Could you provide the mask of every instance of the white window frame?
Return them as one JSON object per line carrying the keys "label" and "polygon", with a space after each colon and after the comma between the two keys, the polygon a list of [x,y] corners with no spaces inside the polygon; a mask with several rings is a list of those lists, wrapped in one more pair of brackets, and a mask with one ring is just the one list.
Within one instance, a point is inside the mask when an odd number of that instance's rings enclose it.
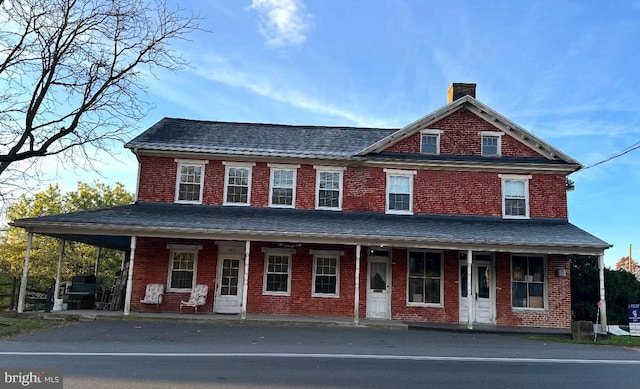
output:
{"label": "white window frame", "polygon": [[[343,188],[343,183],[344,171],[347,169],[344,167],[339,167],[317,166],[314,165],[314,169],[316,170],[316,191],[315,208],[319,210],[331,210],[340,211],[342,210]],[[338,207],[328,207],[319,205],[320,183],[320,175],[323,173],[339,173],[339,188]]]}
{"label": "white window frame", "polygon": [[[407,306],[430,307],[444,307],[444,285],[445,281],[444,256],[444,252],[435,250],[413,249],[407,249],[407,259],[406,282],[406,302]],[[439,278],[440,282],[440,289],[439,293],[440,301],[439,303],[421,302],[410,302],[409,296],[410,290],[410,254],[411,252],[430,253],[437,253],[440,257],[440,274]]]}
{"label": "white window frame", "polygon": [[[333,298],[340,298],[340,257],[345,253],[341,251],[325,250],[310,250],[310,252],[313,256],[312,288],[312,297]],[[335,276],[336,280],[336,293],[324,293],[316,292],[316,276],[318,276],[317,271],[317,262],[318,258],[330,258],[336,260],[336,272]]]}
{"label": "white window frame", "polygon": [[[386,179],[386,189],[385,208],[387,214],[398,214],[409,215],[413,214],[413,197],[414,177],[418,171],[412,170],[383,169],[387,176]],[[407,177],[409,180],[409,210],[395,210],[389,209],[390,181],[391,177]]]}
{"label": "white window frame", "polygon": [[[166,246],[169,251],[169,264],[167,280],[167,292],[190,292],[196,284],[197,280],[198,251],[202,250],[202,245],[187,245],[173,244],[169,244]],[[171,288],[173,268],[174,257],[176,253],[191,253],[194,255],[194,259],[192,281],[192,288]]]}
{"label": "white window frame", "polygon": [[[529,175],[520,175],[498,174],[502,181],[502,192],[501,196],[502,206],[502,214],[503,218],[508,219],[530,219],[530,203],[529,186],[529,182],[533,176]],[[525,201],[525,215],[507,215],[506,212],[506,182],[509,181],[518,181],[524,183]]]}
{"label": "white window frame", "polygon": [[[252,169],[255,163],[250,163],[232,162],[222,161],[223,165],[225,165],[224,185],[223,200],[223,205],[238,206],[251,206],[251,198],[252,176]],[[228,187],[229,171],[231,168],[246,169],[248,170],[248,180],[247,201],[246,203],[236,202],[228,202],[227,199]]]}
{"label": "white window frame", "polygon": [[[519,311],[547,311],[549,306],[548,301],[548,296],[549,276],[547,273],[548,259],[546,255],[536,254],[519,254],[512,254],[510,260],[510,283],[511,309]],[[527,290],[530,283],[543,283],[543,308],[521,307],[513,306],[513,284],[516,282],[524,282],[527,286]],[[513,257],[539,258],[542,258],[543,262],[543,266],[542,273],[544,277],[544,282],[538,282],[526,279],[526,281],[514,280],[513,275]],[[527,266],[529,263],[527,259]],[[524,275],[528,277],[531,275]]]}
{"label": "white window frame", "polygon": [[[295,208],[296,202],[297,171],[300,165],[276,164],[270,163],[266,165],[270,168],[269,191],[269,207],[278,208]],[[282,204],[273,204],[274,176],[275,171],[292,171],[292,205]]]}
{"label": "white window frame", "polygon": [[[291,292],[292,262],[292,256],[295,251],[287,249],[262,249],[265,255],[264,260],[263,283],[263,295],[282,296],[290,296]],[[287,291],[267,291],[267,282],[269,258],[271,256],[282,256],[288,258],[287,275]]]}
{"label": "white window frame", "polygon": [[[440,153],[440,145],[442,130],[434,129],[425,129],[420,131],[420,153],[422,154],[433,155],[439,155]],[[423,149],[423,144],[424,136],[435,136],[436,138],[436,152],[434,153],[428,152],[424,152]]]}
{"label": "white window frame", "polygon": [[[481,155],[483,156],[496,157],[500,157],[502,154],[501,146],[502,142],[502,138],[503,132],[487,131],[480,132],[481,138],[480,143],[481,141]],[[497,138],[497,154],[485,154],[484,149],[484,138]]]}
{"label": "white window frame", "polygon": [[[204,179],[205,175],[205,165],[209,162],[204,160],[194,160],[176,159],[173,161],[177,162],[177,168],[176,179],[174,203],[195,204],[202,204],[203,200]],[[181,173],[182,167],[191,167],[199,167],[201,171],[200,177],[199,200],[179,200],[180,185],[182,184],[181,179]]]}

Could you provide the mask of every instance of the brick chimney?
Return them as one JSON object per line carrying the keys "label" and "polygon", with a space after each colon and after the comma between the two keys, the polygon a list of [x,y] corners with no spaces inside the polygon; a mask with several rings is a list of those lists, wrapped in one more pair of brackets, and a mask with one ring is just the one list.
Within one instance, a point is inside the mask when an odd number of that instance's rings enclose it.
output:
{"label": "brick chimney", "polygon": [[476,97],[476,83],[452,83],[448,90],[447,97],[447,102],[451,103],[467,95],[468,95],[474,98]]}

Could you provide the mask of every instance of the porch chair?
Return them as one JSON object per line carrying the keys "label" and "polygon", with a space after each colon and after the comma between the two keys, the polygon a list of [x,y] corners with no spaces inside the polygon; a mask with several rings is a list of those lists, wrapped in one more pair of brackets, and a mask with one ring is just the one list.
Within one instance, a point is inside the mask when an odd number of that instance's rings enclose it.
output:
{"label": "porch chair", "polygon": [[208,292],[208,286],[204,284],[196,284],[191,293],[190,297],[188,301],[181,301],[180,308],[181,313],[183,306],[193,307],[196,314],[199,306],[205,305]]}
{"label": "porch chair", "polygon": [[159,309],[159,305],[163,302],[164,288],[164,284],[147,284],[144,299],[139,301],[142,304],[156,304],[156,313]]}

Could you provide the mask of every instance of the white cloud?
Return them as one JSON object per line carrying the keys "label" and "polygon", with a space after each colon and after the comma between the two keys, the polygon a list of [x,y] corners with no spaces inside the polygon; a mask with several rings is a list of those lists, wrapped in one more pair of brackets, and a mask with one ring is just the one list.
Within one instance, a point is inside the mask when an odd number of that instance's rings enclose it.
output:
{"label": "white cloud", "polygon": [[259,30],[266,40],[268,46],[277,48],[287,46],[293,46],[301,44],[306,40],[306,33],[309,27],[309,22],[310,16],[302,12],[303,6],[302,2],[298,0],[252,0],[251,8],[259,12]]}

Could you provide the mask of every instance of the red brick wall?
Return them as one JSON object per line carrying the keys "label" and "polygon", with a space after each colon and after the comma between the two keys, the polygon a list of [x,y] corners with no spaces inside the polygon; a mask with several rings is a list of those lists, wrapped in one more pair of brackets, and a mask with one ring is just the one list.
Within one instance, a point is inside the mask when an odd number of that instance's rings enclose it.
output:
{"label": "red brick wall", "polygon": [[[496,302],[496,324],[507,326],[543,327],[556,328],[570,328],[571,322],[571,298],[569,262],[561,257],[551,255],[547,257],[547,291],[548,295],[546,309],[542,310],[515,309],[511,307],[511,287],[510,264],[511,256],[507,253],[497,253],[496,258],[496,287],[497,291]],[[559,267],[566,269],[567,277],[556,277],[556,271]]]}
{"label": "red brick wall", "polygon": [[[499,129],[472,113],[465,108],[455,112],[430,126],[429,129],[436,129],[444,131],[440,136],[440,154],[445,155],[481,155],[481,137],[480,132],[485,131],[500,131]],[[502,156],[537,157],[541,155],[505,133],[502,137],[501,152]],[[421,136],[419,132],[394,144],[385,150],[385,152],[408,153],[420,153]]]}

